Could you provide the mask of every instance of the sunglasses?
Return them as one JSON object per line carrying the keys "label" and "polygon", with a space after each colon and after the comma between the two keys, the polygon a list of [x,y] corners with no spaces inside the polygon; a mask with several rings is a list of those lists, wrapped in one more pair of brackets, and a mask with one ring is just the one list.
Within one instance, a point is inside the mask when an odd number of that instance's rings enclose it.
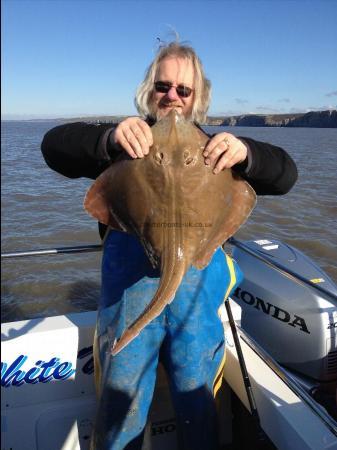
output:
{"label": "sunglasses", "polygon": [[159,81],[158,81],[154,83],[154,84],[156,92],[163,93],[167,94],[172,87],[173,87],[177,90],[176,91],[180,98],[181,97],[186,98],[190,96],[193,91],[193,89],[184,85],[180,85],[176,86],[169,82]]}

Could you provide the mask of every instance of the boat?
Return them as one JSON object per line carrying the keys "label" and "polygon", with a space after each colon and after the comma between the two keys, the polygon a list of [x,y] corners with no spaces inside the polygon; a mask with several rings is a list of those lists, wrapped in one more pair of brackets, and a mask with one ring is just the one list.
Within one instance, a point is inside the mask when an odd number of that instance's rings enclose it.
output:
{"label": "boat", "polygon": [[[226,360],[221,386],[219,390],[221,449],[232,449],[337,450],[337,286],[312,260],[295,248],[276,240],[267,238],[244,241],[230,238],[230,250],[245,274],[245,279],[220,310],[224,325],[226,341]],[[96,311],[5,323],[1,327],[1,450],[88,450],[95,415],[96,401],[93,374],[93,340]],[[176,450],[177,446],[175,416],[163,367],[159,364],[156,388],[145,432],[143,450]],[[2,254],[2,257],[32,257],[51,254],[100,250],[100,246],[77,247]]]}

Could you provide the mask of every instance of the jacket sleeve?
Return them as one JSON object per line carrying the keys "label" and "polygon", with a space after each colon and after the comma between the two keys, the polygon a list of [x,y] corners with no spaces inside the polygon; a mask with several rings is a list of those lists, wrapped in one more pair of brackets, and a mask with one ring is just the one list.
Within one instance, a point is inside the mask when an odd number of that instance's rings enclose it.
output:
{"label": "jacket sleeve", "polygon": [[[45,160],[49,167],[63,175],[72,178],[85,177],[95,179],[113,162],[118,155],[118,151],[111,146],[109,136],[115,127],[110,124],[101,124],[97,125],[78,122],[58,126],[47,132],[42,141],[41,148]],[[233,167],[233,169],[249,182],[258,195],[279,195],[286,194],[293,186],[297,179],[297,169],[293,160],[282,148],[248,138],[239,138],[249,145],[250,153],[250,160],[248,166],[246,161]]]}
{"label": "jacket sleeve", "polygon": [[100,124],[98,125],[79,122],[57,126],[46,133],[43,139],[41,146],[42,153],[48,166],[59,173],[70,178],[74,178],[85,177],[94,179],[113,162],[114,156],[114,152],[109,146],[109,136],[115,127],[110,124]]}
{"label": "jacket sleeve", "polygon": [[247,161],[241,164],[234,166],[233,170],[240,174],[253,188],[257,195],[282,195],[287,193],[294,185],[297,179],[298,175],[296,164],[286,151],[279,147],[267,143],[256,141],[250,138],[240,137],[241,140],[248,144],[250,151],[250,162],[247,167]]}

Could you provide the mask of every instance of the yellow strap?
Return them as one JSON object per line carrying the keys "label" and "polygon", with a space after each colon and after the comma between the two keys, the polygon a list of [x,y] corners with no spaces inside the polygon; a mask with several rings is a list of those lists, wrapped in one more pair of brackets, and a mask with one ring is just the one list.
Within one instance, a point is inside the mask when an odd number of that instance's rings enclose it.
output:
{"label": "yellow strap", "polygon": [[226,350],[225,348],[223,357],[216,375],[213,384],[213,397],[215,398],[217,393],[219,390],[222,384],[223,375],[224,365],[225,367],[226,354]]}
{"label": "yellow strap", "polygon": [[228,297],[233,287],[236,283],[236,277],[234,265],[232,258],[231,258],[226,254],[225,254],[230,274],[230,282],[224,298],[225,301]]}
{"label": "yellow strap", "polygon": [[[224,299],[225,302],[229,295],[229,294],[236,283],[236,277],[234,265],[232,258],[231,258],[226,254],[225,254],[227,263],[229,270],[230,276],[230,280]],[[213,383],[213,396],[215,397],[222,384],[222,378],[226,357],[226,352],[224,352],[224,355],[221,362]]]}
{"label": "yellow strap", "polygon": [[96,393],[97,398],[101,397],[100,396],[102,376],[102,370],[100,362],[99,347],[97,328],[97,324],[96,326],[94,336],[93,350],[94,362],[94,378]]}

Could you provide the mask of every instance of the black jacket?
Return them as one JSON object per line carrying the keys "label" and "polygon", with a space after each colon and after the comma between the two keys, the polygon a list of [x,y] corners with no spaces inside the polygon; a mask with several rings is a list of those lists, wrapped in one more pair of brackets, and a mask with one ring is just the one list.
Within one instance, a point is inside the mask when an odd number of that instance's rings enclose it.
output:
{"label": "black jacket", "polygon": [[[44,158],[49,167],[63,175],[72,178],[85,177],[95,179],[112,163],[118,154],[110,143],[109,136],[114,128],[111,124],[90,124],[78,122],[58,126],[47,132],[43,139],[41,147]],[[291,158],[282,148],[248,138],[240,138],[248,144],[251,152],[251,164],[247,172],[247,161],[233,167],[233,169],[249,182],[258,195],[279,195],[286,194],[293,186],[297,179],[297,171],[295,163]]]}
{"label": "black jacket", "polygon": [[[41,149],[46,162],[50,168],[65,176],[72,178],[85,177],[95,179],[113,162],[119,153],[111,144],[109,137],[114,128],[109,124],[89,124],[80,122],[57,126],[46,133],[42,142]],[[295,183],[297,178],[297,171],[295,163],[291,158],[282,148],[248,138],[241,138],[249,145],[251,162],[247,171],[248,160],[233,167],[233,170],[240,174],[244,179],[248,181],[258,195],[281,195],[287,193]],[[102,238],[104,234],[106,227],[99,223],[99,231]]]}

